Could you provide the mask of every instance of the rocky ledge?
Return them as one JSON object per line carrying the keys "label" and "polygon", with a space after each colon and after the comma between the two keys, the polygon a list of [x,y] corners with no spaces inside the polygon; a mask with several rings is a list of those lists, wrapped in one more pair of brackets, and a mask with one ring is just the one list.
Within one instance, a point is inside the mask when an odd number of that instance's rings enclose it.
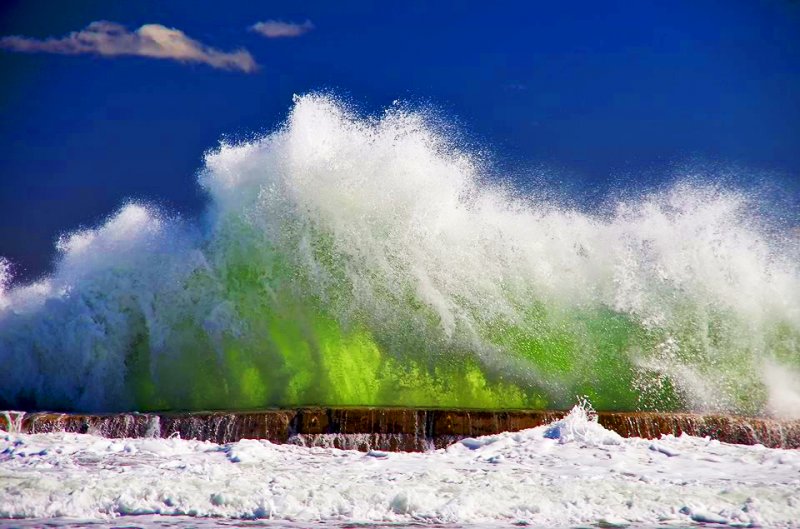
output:
{"label": "rocky ledge", "polygon": [[[111,438],[152,437],[168,438],[172,436],[221,443],[233,442],[244,438],[268,440],[272,442],[366,450],[425,451],[444,447],[460,439],[536,427],[564,417],[566,411],[503,411],[385,408],[299,408],[283,410],[90,414],[72,414],[45,412],[0,412],[0,429],[23,433],[67,432],[93,434]],[[598,420],[601,425],[626,437],[656,438],[663,434],[705,436],[724,442],[782,448],[800,448],[800,421],[784,421],[765,418],[680,413],[628,412],[598,412]]]}

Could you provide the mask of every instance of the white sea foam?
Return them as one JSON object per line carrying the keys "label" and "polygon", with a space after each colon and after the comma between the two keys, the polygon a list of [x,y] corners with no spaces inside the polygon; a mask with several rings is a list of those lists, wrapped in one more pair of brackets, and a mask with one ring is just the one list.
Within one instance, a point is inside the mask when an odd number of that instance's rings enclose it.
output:
{"label": "white sea foam", "polygon": [[655,441],[622,438],[604,429],[578,409],[561,421],[541,428],[462,441],[442,450],[426,453],[365,453],[324,448],[309,448],[251,440],[225,445],[175,439],[109,439],[77,434],[0,434],[0,517],[98,519],[127,515],[159,515],[237,518],[263,518],[310,524],[357,522],[492,524],[524,523],[539,527],[561,527],[589,524],[630,526],[686,525],[693,521],[757,527],[800,527],[800,452],[724,444],[704,438],[667,436]]}
{"label": "white sea foam", "polygon": [[[587,390],[610,406],[674,406],[745,413],[786,413],[792,378],[775,376],[768,366],[797,368],[800,339],[800,278],[796,233],[774,234],[747,193],[688,177],[671,188],[616,202],[598,215],[499,187],[478,156],[456,146],[420,113],[396,107],[373,119],[357,115],[330,97],[311,94],[298,99],[285,125],[269,135],[241,144],[224,144],[207,155],[199,180],[211,199],[203,226],[168,218],[142,205],[128,204],[100,226],[62,237],[55,271],[36,284],[9,287],[8,266],[0,260],[0,364],[0,401],[9,406],[90,410],[132,409],[143,406],[190,408],[342,403],[346,379],[361,388],[345,395],[347,404],[393,404],[398,387],[419,388],[432,378],[435,391],[464,386],[470,390],[447,401],[448,405],[495,406],[530,391],[511,404],[563,406]],[[353,369],[339,368],[358,342],[381,356],[368,374],[359,373],[363,357],[352,359]],[[483,374],[458,372],[466,360],[477,365]],[[441,404],[439,393],[416,402]],[[480,396],[492,389],[496,400],[484,403]],[[666,394],[678,402],[659,401]]]}

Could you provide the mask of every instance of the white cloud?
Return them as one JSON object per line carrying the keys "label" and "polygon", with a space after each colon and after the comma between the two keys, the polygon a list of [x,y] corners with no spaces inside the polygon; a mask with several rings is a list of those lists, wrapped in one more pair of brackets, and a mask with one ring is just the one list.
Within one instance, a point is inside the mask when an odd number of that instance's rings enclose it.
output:
{"label": "white cloud", "polygon": [[128,31],[123,25],[106,21],[96,21],[91,23],[83,30],[71,33],[64,37],[41,40],[18,36],[9,36],[0,38],[0,48],[23,52],[34,53],[38,52],[62,54],[94,54],[104,56],[114,56],[129,55],[207,64],[215,68],[248,72],[254,71],[259,67],[248,51],[241,49],[231,52],[224,52],[207,46],[189,37],[180,30],[156,24],[145,24],[133,32]]}
{"label": "white cloud", "polygon": [[307,20],[302,23],[295,23],[276,20],[268,20],[263,22],[258,22],[249,28],[250,30],[258,33],[268,38],[277,38],[298,37],[316,28],[311,21]]}

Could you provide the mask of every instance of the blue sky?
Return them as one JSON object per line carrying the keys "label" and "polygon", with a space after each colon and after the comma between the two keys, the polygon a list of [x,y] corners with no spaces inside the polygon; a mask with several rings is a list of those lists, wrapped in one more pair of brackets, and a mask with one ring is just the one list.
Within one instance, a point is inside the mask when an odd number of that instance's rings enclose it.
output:
{"label": "blue sky", "polygon": [[[189,216],[199,213],[205,200],[194,181],[203,153],[223,136],[242,136],[274,128],[287,114],[293,94],[322,89],[342,95],[367,112],[378,111],[397,99],[435,107],[474,142],[492,151],[499,171],[513,174],[519,187],[535,185],[532,175],[545,172],[553,184],[590,206],[615,187],[653,188],[687,167],[706,171],[710,179],[732,172],[749,181],[766,181],[798,202],[800,171],[800,5],[797,1],[543,2],[209,2],[191,1],[47,2],[27,0],[0,5],[0,37],[25,37],[0,40],[0,255],[11,258],[21,279],[35,278],[51,266],[54,240],[65,231],[98,223],[131,197]],[[67,37],[100,20],[121,25],[104,51],[78,46]],[[193,59],[141,42],[174,29],[182,33]],[[295,36],[275,37],[275,24],[252,30],[254,23],[273,21],[296,24]],[[48,36],[62,40],[43,45]]]}

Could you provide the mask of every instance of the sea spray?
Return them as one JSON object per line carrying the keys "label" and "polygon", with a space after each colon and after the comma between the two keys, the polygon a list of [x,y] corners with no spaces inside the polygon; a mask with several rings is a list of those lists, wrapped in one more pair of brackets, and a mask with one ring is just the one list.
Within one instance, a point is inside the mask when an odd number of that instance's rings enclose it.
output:
{"label": "sea spray", "polygon": [[249,525],[254,518],[268,518],[267,527],[338,527],[345,525],[420,527],[693,527],[692,522],[714,521],[729,527],[798,528],[797,478],[800,473],[800,451],[723,443],[704,437],[666,435],[658,439],[622,438],[595,422],[583,409],[577,407],[559,421],[525,430],[452,440],[446,448],[423,453],[341,450],[324,446],[324,441],[335,442],[336,434],[315,437],[312,447],[250,439],[218,444],[179,437],[110,439],[90,433],[23,434],[0,431],[0,518],[13,519],[14,527],[74,526],[77,519],[93,525],[151,527],[217,527],[221,525]]}
{"label": "sea spray", "polygon": [[55,271],[31,285],[8,286],[8,265],[0,267],[0,402],[4,407],[90,410],[248,408],[315,404],[479,407],[484,408],[567,407],[575,394],[586,394],[599,409],[687,409],[776,414],[798,395],[775,370],[800,368],[800,279],[796,233],[776,237],[750,196],[738,190],[688,179],[663,191],[621,201],[599,215],[529,196],[521,196],[493,183],[479,159],[454,143],[420,113],[394,107],[380,117],[362,118],[329,96],[311,94],[298,98],[284,126],[254,141],[223,145],[208,154],[198,180],[211,199],[203,222],[192,223],[131,202],[100,226],[62,237]]}

